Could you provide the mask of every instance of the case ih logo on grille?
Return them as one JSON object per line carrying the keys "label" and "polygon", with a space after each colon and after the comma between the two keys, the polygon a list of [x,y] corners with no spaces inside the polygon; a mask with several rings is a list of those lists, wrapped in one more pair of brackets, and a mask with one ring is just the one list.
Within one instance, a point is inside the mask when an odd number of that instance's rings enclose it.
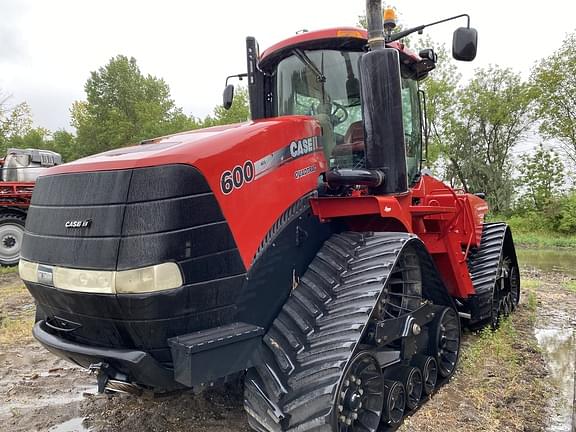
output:
{"label": "case ih logo on grille", "polygon": [[91,219],[87,219],[85,220],[74,220],[66,221],[65,223],[65,227],[70,229],[75,228],[88,228],[92,225],[92,221]]}

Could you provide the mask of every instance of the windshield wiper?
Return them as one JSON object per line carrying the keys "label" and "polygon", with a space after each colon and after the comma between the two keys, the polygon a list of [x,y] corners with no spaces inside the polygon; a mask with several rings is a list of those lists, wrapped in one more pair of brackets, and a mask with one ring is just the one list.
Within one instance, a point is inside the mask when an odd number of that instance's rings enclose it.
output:
{"label": "windshield wiper", "polygon": [[293,51],[296,56],[300,59],[305,66],[309,67],[316,76],[316,78],[318,81],[323,83],[326,82],[326,78],[324,75],[312,61],[302,50],[298,49],[294,49]]}

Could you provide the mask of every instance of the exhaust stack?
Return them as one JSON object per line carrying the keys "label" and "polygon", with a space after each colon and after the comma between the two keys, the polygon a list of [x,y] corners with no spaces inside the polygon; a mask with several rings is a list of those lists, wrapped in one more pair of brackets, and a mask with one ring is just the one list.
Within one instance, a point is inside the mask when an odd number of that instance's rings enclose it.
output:
{"label": "exhaust stack", "polygon": [[398,51],[392,48],[386,48],[381,7],[381,0],[367,0],[366,9],[368,28],[368,40],[370,51],[363,56],[360,61],[361,90],[362,94],[362,112],[364,123],[366,153],[366,168],[370,170],[377,170],[384,174],[385,181],[379,186],[371,189],[374,194],[397,194],[407,192],[408,188],[402,109],[402,102],[400,64]]}

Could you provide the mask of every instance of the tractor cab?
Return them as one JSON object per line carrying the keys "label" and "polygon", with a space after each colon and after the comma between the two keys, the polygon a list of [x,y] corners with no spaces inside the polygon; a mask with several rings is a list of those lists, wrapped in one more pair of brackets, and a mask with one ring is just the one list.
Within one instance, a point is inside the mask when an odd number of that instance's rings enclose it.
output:
{"label": "tractor cab", "polygon": [[[285,116],[302,115],[314,117],[321,126],[324,155],[330,170],[326,177],[328,184],[369,186],[376,194],[403,193],[420,178],[423,151],[424,97],[417,84],[435,68],[437,57],[431,49],[426,49],[417,54],[406,48],[399,40],[415,32],[421,33],[424,28],[462,17],[468,18],[468,26],[455,30],[453,41],[453,55],[457,60],[472,61],[476,54],[477,34],[470,26],[469,17],[464,14],[393,33],[396,26],[395,10],[389,8],[381,16],[379,11],[372,11],[367,15],[369,28],[383,28],[377,32],[354,28],[339,28],[310,32],[302,32],[269,48],[260,55],[256,39],[247,37],[247,73],[238,76],[248,78],[251,115],[253,120]],[[229,108],[233,95],[233,86],[227,86],[224,97],[224,106]]]}
{"label": "tractor cab", "polygon": [[[365,169],[365,147],[361,100],[360,69],[360,59],[367,51],[367,33],[364,29],[348,28],[336,28],[327,30],[301,33],[277,44],[264,51],[261,56],[249,54],[258,52],[255,40],[248,37],[248,78],[252,115],[253,119],[295,115],[313,116],[321,125],[324,154],[330,168],[343,169]],[[422,104],[418,84],[436,65],[432,50],[426,50],[427,56],[423,58],[409,50],[400,42],[392,42],[390,46],[398,51],[400,60],[402,113],[407,169],[409,183],[415,182],[419,176],[422,157]]]}

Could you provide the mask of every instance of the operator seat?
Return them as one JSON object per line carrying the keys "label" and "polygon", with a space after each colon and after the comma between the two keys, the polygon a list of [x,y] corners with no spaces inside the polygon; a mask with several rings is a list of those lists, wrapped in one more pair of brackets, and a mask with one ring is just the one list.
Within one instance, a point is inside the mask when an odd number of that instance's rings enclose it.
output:
{"label": "operator seat", "polygon": [[336,145],[332,153],[332,166],[349,167],[358,167],[363,166],[365,148],[364,137],[364,129],[362,121],[357,121],[350,124],[345,134],[342,142]]}
{"label": "operator seat", "polygon": [[363,153],[365,144],[364,141],[364,129],[362,121],[358,121],[351,124],[348,129],[346,133],[342,142],[336,146],[333,152],[333,156],[342,156],[347,155],[353,153]]}
{"label": "operator seat", "polygon": [[343,143],[351,144],[358,143],[362,143],[364,146],[364,130],[362,121],[356,121],[358,122],[351,123],[344,137]]}

